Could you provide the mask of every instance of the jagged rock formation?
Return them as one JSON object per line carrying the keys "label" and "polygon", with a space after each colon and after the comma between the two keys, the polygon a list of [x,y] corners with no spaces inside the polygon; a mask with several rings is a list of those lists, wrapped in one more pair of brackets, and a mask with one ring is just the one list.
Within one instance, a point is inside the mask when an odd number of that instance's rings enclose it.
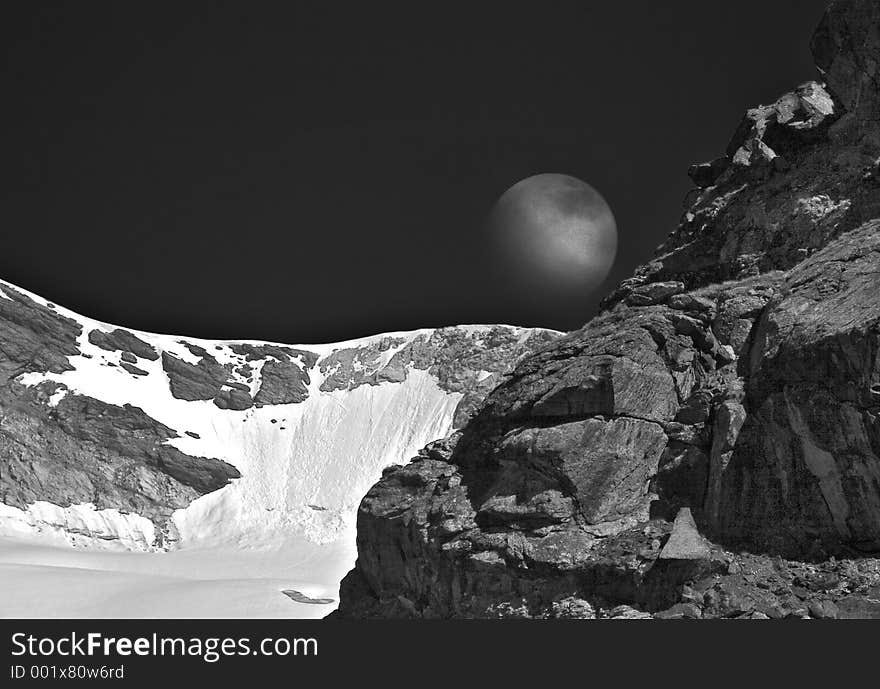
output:
{"label": "jagged rock formation", "polygon": [[[0,537],[23,530],[31,534],[62,532],[82,546],[108,541],[136,549],[170,548],[188,533],[228,543],[246,530],[262,538],[296,527],[316,541],[333,540],[351,519],[359,498],[388,461],[400,461],[428,441],[467,421],[487,392],[524,356],[552,341],[558,332],[502,326],[462,326],[367,338],[346,343],[299,348],[269,343],[199,341],[130,331],[90,320],[0,281]],[[213,500],[189,510],[198,498],[211,495]],[[355,449],[372,454],[351,462]]]}
{"label": "jagged rock formation", "polygon": [[[605,300],[599,317],[522,362],[460,433],[428,448],[411,464],[388,471],[364,498],[358,516],[358,563],[342,585],[339,616],[442,616],[631,617],[655,612],[660,617],[877,616],[880,569],[871,554],[880,552],[880,89],[880,7],[872,0],[841,0],[831,3],[811,43],[821,80],[805,83],[772,104],[749,110],[722,157],[689,170],[696,185],[680,224],[649,262]],[[676,538],[671,520],[682,528],[692,521],[702,534]]]}
{"label": "jagged rock formation", "polygon": [[[240,473],[224,461],[187,455],[164,441],[177,435],[173,430],[146,415],[141,409],[128,405],[116,406],[91,398],[65,394],[64,386],[48,381],[32,387],[22,385],[18,377],[25,374],[63,373],[74,369],[68,358],[81,354],[77,340],[82,333],[81,324],[7,286],[0,301],[0,496],[2,503],[20,508],[43,500],[59,505],[91,503],[99,509],[111,507],[161,519],[205,493],[221,488]],[[90,332],[89,341],[102,349],[118,349],[154,360],[159,357],[151,347],[127,331],[115,330],[109,334]]]}

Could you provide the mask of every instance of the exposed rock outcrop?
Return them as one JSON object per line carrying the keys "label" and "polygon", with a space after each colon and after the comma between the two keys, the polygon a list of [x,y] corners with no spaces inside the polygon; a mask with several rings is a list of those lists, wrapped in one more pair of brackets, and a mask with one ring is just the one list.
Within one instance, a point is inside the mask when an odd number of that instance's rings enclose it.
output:
{"label": "exposed rock outcrop", "polygon": [[442,328],[419,336],[407,343],[399,338],[385,337],[370,348],[342,348],[319,362],[319,369],[326,376],[320,388],[324,392],[405,380],[409,368],[426,371],[435,378],[443,390],[464,395],[456,412],[455,427],[461,427],[475,412],[478,405],[525,353],[540,349],[557,337],[556,332],[540,329],[523,331],[503,326],[471,329],[456,327]]}
{"label": "exposed rock outcrop", "polygon": [[[90,332],[88,338],[91,343],[103,349],[110,351],[121,351],[123,360],[127,354],[149,360],[156,360],[160,357],[153,347],[128,331],[121,329],[116,329],[109,333],[97,329]],[[137,362],[136,361],[127,361],[132,364]]]}
{"label": "exposed rock outcrop", "polygon": [[3,291],[4,298],[0,299],[0,317],[4,325],[0,330],[0,382],[5,383],[11,379],[24,373],[49,371],[59,373],[73,369],[67,358],[79,353],[77,339],[83,329],[79,323],[56,313],[51,309],[42,307],[26,296],[14,290],[7,289]]}
{"label": "exposed rock outcrop", "polygon": [[307,385],[311,382],[308,373],[291,361],[270,361],[265,362],[262,368],[262,384],[254,399],[257,404],[278,404],[299,403],[308,397]]}
{"label": "exposed rock outcrop", "polygon": [[343,582],[338,616],[461,616],[632,616],[621,605],[662,617],[794,617],[877,616],[871,596],[880,584],[880,475],[880,288],[880,91],[876,66],[880,51],[880,11],[873,0],[831,2],[811,44],[822,77],[747,113],[722,157],[689,172],[696,185],[680,224],[650,261],[603,302],[603,312],[585,326],[522,361],[457,436],[429,448],[411,464],[388,472],[363,500],[358,521],[358,564]]}
{"label": "exposed rock outcrop", "polygon": [[188,401],[205,400],[212,400],[219,394],[230,373],[227,368],[219,364],[213,356],[202,349],[195,352],[200,358],[196,364],[189,363],[167,352],[163,352],[162,359],[163,368],[168,376],[171,392],[175,398]]}
{"label": "exposed rock outcrop", "polygon": [[[135,512],[161,523],[176,509],[185,506],[200,495],[218,489],[240,474],[228,463],[214,459],[191,456],[165,443],[178,433],[146,415],[141,409],[130,405],[116,406],[86,396],[64,395],[53,407],[49,399],[64,387],[48,382],[32,387],[23,386],[15,379],[23,373],[61,373],[73,369],[68,358],[80,354],[77,339],[83,330],[77,322],[59,314],[5,285],[0,303],[0,495],[1,503],[21,508],[40,500],[63,506],[90,502],[100,509],[111,507]],[[120,330],[113,340],[100,339],[96,345],[104,349],[109,342],[132,349],[137,338]]]}

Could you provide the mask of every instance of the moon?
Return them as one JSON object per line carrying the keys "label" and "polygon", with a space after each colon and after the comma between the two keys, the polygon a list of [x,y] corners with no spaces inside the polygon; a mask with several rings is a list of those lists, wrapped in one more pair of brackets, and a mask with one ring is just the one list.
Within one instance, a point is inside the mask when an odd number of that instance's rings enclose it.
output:
{"label": "moon", "polygon": [[504,259],[505,269],[516,282],[533,290],[562,293],[590,293],[603,282],[613,265],[617,249],[617,226],[611,208],[597,190],[579,179],[564,174],[546,173],[532,176],[518,182],[505,191],[493,207],[489,223],[495,247]]}

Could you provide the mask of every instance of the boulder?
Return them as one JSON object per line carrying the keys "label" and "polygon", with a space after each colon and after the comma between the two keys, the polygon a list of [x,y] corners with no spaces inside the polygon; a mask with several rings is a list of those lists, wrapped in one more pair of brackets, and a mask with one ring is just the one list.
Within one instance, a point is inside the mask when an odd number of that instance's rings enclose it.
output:
{"label": "boulder", "polygon": [[[96,329],[91,331],[88,336],[89,343],[108,351],[121,351],[124,357],[126,354],[149,360],[157,360],[160,356],[153,347],[125,329],[118,329],[108,332]],[[136,361],[129,361],[130,364]]]}
{"label": "boulder", "polygon": [[698,530],[690,509],[684,506],[679,511],[674,521],[671,535],[659,554],[659,559],[676,560],[697,560],[706,559],[709,555],[709,549]]}

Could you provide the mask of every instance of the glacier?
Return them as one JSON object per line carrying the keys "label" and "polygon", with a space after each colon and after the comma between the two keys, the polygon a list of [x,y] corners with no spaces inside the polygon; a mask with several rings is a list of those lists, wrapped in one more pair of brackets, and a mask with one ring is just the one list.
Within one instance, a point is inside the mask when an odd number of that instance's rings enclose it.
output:
{"label": "glacier", "polygon": [[[98,509],[92,501],[58,505],[44,499],[18,506],[0,503],[0,584],[13,594],[0,604],[0,615],[32,617],[237,617],[248,616],[313,617],[326,615],[336,606],[296,602],[279,592],[291,588],[309,597],[337,599],[339,579],[355,564],[354,521],[359,501],[388,465],[405,463],[428,443],[452,431],[462,400],[488,391],[504,378],[514,355],[522,355],[557,335],[554,331],[498,325],[478,325],[388,333],[331,344],[289,345],[256,341],[217,341],[125,329],[162,356],[136,359],[136,376],[121,365],[133,358],[94,343],[120,328],[76,313],[0,280],[0,296],[18,295],[80,326],[75,355],[68,357],[69,371],[24,371],[15,381],[26,388],[51,387],[46,406],[55,408],[68,396],[85,396],[116,406],[130,405],[177,433],[165,442],[190,456],[215,458],[231,464],[241,475],[226,486],[200,496],[162,521],[118,507]],[[244,409],[222,408],[209,399],[189,400],[175,396],[164,362],[166,355],[195,366],[206,356],[231,373],[223,389],[239,390],[258,399],[262,367],[276,359],[244,354],[268,347],[294,349],[294,361],[305,371],[303,401],[280,404],[255,404]],[[477,353],[470,368],[456,361],[453,374],[442,350],[452,343]],[[517,351],[482,357],[480,348],[491,354],[499,338]]]}

